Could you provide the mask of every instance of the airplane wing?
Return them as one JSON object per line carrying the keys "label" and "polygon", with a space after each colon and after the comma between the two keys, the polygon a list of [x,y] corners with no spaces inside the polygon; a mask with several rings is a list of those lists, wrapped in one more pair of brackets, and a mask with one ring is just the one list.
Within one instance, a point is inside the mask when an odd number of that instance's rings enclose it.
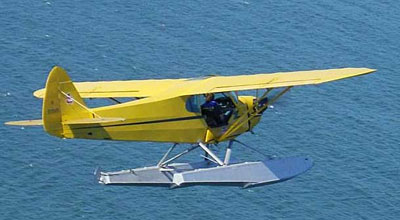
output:
{"label": "airplane wing", "polygon": [[[74,84],[79,93],[82,98],[98,98],[121,97],[147,97],[156,95],[162,91],[186,79],[162,79],[160,80],[140,80],[118,81],[110,81],[88,82],[74,82]],[[44,98],[45,89],[41,89],[34,92],[33,95],[38,98]]]}
{"label": "airplane wing", "polygon": [[[370,73],[377,70],[365,68],[344,68],[340,69],[333,69],[289,72],[267,73],[248,75],[226,76],[212,76],[200,78],[178,79],[144,80],[114,81],[84,82],[74,82],[75,86],[82,98],[137,97],[165,96],[164,91],[173,96],[177,95],[189,95],[210,93],[247,90],[271,88],[294,86],[314,84],[318,84],[356,76]],[[34,92],[34,96],[38,98],[43,98],[44,94],[44,88]]]}
{"label": "airplane wing", "polygon": [[344,68],[340,69],[317,70],[307,71],[285,72],[266,74],[243,75],[233,76],[217,76],[208,78],[184,88],[181,92],[181,95],[189,95],[211,93],[233,91],[249,90],[271,88],[305,85],[314,84],[318,84],[343,79],[374,72],[374,69],[362,68]]}

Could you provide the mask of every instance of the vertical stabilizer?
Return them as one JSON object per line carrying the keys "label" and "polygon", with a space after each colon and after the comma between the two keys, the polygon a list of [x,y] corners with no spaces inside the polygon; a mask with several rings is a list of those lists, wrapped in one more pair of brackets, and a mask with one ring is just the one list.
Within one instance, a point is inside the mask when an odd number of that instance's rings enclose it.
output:
{"label": "vertical stabilizer", "polygon": [[60,67],[56,66],[50,71],[46,84],[43,102],[43,106],[42,113],[44,130],[50,134],[59,137],[64,137],[63,132],[63,121],[82,119],[89,118],[93,118],[94,116],[87,107],[64,69]]}

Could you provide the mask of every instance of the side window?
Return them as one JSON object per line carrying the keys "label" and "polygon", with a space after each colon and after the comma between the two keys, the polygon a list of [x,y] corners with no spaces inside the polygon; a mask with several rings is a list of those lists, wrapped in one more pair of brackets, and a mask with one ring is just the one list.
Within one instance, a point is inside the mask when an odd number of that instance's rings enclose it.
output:
{"label": "side window", "polygon": [[188,98],[186,102],[186,109],[190,112],[200,113],[201,112],[201,108],[200,107],[205,101],[205,99],[203,95],[193,95]]}
{"label": "side window", "polygon": [[223,99],[227,96],[222,93],[214,93],[214,98],[215,100],[219,99]]}

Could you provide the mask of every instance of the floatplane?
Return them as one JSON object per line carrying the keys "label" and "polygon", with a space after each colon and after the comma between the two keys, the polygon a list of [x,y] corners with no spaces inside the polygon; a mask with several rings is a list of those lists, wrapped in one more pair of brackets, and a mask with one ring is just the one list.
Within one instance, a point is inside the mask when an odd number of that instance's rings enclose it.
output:
{"label": "floatplane", "polygon": [[[115,140],[171,143],[171,146],[154,166],[111,172],[96,171],[96,176],[101,184],[168,186],[172,188],[195,185],[225,185],[246,187],[253,187],[287,180],[307,171],[314,163],[307,157],[267,158],[261,161],[245,162],[238,162],[231,159],[233,143],[247,145],[235,139],[240,135],[251,131],[260,121],[268,107],[295,86],[319,84],[374,72],[374,69],[362,68],[349,68],[230,76],[208,76],[199,78],[85,82],[73,83],[63,68],[56,66],[49,73],[45,88],[34,92],[35,97],[43,99],[42,119],[6,122],[7,125],[30,126],[41,125],[48,134],[61,138],[75,138],[101,140]],[[203,158],[196,162],[182,163],[175,160],[198,148],[204,152]],[[84,99],[106,98],[114,101],[111,105],[89,108]],[[258,96],[239,95],[240,91],[255,90]],[[211,147],[224,148],[224,158],[218,156]],[[171,155],[181,145],[188,146]],[[127,98],[132,98],[128,101],[121,102]]]}

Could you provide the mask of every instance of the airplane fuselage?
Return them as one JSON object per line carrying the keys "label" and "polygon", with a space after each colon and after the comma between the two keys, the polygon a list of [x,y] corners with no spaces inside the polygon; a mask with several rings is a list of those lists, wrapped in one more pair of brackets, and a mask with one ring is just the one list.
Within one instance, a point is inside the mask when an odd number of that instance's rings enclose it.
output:
{"label": "airplane fuselage", "polygon": [[[125,103],[117,105],[102,107],[93,109],[94,112],[102,117],[118,117],[125,118],[123,122],[119,122],[104,124],[91,124],[86,126],[78,125],[63,125],[62,129],[59,133],[65,138],[101,139],[106,140],[145,141],[163,142],[184,143],[210,143],[214,142],[226,132],[231,125],[241,117],[241,120],[247,120],[247,115],[253,111],[253,101],[255,97],[251,96],[241,96],[237,97],[233,94],[226,94],[220,93],[225,96],[215,99],[218,103],[217,109],[210,112],[214,114],[214,118],[203,109],[200,102],[202,95],[178,97],[152,102],[144,102],[140,100]],[[228,140],[252,129],[259,121],[261,117],[257,117],[244,124],[224,140]]]}

